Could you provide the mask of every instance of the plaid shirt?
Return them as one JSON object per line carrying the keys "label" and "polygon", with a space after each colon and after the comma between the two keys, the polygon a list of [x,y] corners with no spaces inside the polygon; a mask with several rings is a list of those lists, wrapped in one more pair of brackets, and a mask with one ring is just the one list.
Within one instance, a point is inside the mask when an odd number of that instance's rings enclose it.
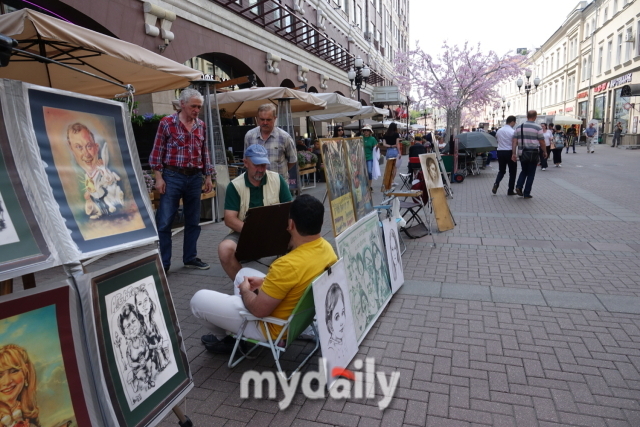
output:
{"label": "plaid shirt", "polygon": [[264,146],[267,151],[269,160],[271,164],[266,167],[270,170],[276,172],[283,176],[287,180],[288,178],[288,163],[297,163],[297,152],[292,137],[286,132],[278,127],[274,127],[273,131],[266,141],[262,139],[259,125],[258,126],[246,133],[245,138],[245,149],[251,145],[256,144]]}
{"label": "plaid shirt", "polygon": [[214,171],[210,161],[209,148],[206,142],[206,126],[202,120],[196,119],[190,133],[180,121],[177,113],[170,116],[164,117],[160,122],[154,143],[154,146],[149,158],[149,164],[153,170],[162,171],[165,165],[183,168],[191,168],[195,167],[203,170],[204,175],[212,175]]}

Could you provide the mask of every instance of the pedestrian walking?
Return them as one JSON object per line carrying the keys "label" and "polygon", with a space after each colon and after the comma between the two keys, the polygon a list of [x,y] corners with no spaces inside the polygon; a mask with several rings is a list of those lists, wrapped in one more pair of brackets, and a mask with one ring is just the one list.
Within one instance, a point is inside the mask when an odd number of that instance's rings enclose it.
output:
{"label": "pedestrian walking", "polygon": [[569,148],[572,147],[574,155],[575,154],[576,154],[575,146],[577,138],[577,134],[576,129],[572,126],[573,127],[569,128],[566,134],[566,154],[570,153],[569,152]]}
{"label": "pedestrian walking", "polygon": [[[545,172],[548,167],[547,159],[550,153],[550,149],[551,141],[553,137],[553,133],[548,127],[547,123],[542,123],[541,125],[544,137],[545,145],[542,149],[541,147],[540,160],[541,170]],[[546,155],[543,157],[543,150]]]}
{"label": "pedestrian walking", "polygon": [[562,151],[566,142],[566,137],[562,129],[561,125],[556,125],[555,128],[555,133],[554,133],[552,146],[553,160],[555,167],[562,167],[562,161],[561,157],[562,155]]}
{"label": "pedestrian walking", "polygon": [[515,129],[512,141],[512,160],[515,162],[518,158],[518,151],[521,151],[520,159],[521,165],[521,172],[518,178],[516,186],[516,193],[526,199],[532,199],[531,191],[540,155],[546,157],[546,152],[545,139],[542,131],[542,127],[536,123],[537,113],[534,109],[527,112],[527,121]]}
{"label": "pedestrian walking", "polygon": [[612,145],[614,148],[619,145],[620,145],[621,138],[621,134],[623,130],[623,128],[621,123],[619,120],[615,126],[614,131],[614,135]]}
{"label": "pedestrian walking", "polygon": [[590,123],[588,127],[586,128],[584,132],[586,136],[586,141],[587,153],[594,153],[595,144],[594,139],[597,133],[597,129],[594,127],[594,123]]}
{"label": "pedestrian walking", "polygon": [[507,195],[515,195],[514,189],[516,180],[517,167],[517,163],[512,160],[512,145],[515,123],[516,125],[516,117],[512,115],[507,117],[506,121],[506,125],[502,127],[497,131],[496,136],[498,143],[497,155],[499,166],[499,171],[492,189],[492,193],[496,194],[500,183],[506,173],[507,166],[509,170],[509,178]]}
{"label": "pedestrian walking", "polygon": [[[161,195],[160,202],[156,215],[161,258],[165,273],[170,269],[172,250],[172,236],[171,227],[181,199],[183,203],[184,222],[183,263],[186,268],[208,269],[209,265],[201,261],[197,256],[197,243],[200,233],[200,210],[202,193],[209,193],[212,189],[212,176],[214,169],[210,162],[208,145],[206,139],[206,127],[203,121],[198,118],[203,102],[203,96],[195,89],[186,89],[180,93],[180,111],[170,116],[164,117],[160,122],[149,161],[150,166],[154,170],[156,182],[155,187]],[[203,189],[203,175],[205,176]]]}

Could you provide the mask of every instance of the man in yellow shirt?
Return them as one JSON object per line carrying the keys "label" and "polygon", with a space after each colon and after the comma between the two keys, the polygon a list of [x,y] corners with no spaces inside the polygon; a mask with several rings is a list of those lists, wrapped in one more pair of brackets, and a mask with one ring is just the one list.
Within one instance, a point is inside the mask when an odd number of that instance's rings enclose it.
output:
{"label": "man in yellow shirt", "polygon": [[[292,202],[288,230],[291,235],[291,252],[273,262],[266,276],[257,270],[246,268],[241,269],[236,276],[234,284],[234,296],[208,290],[200,290],[191,299],[191,311],[213,333],[202,336],[202,342],[209,351],[216,353],[230,353],[233,347],[233,339],[227,335],[237,332],[243,321],[240,312],[247,311],[257,317],[271,316],[286,320],[290,315],[312,280],[337,261],[337,257],[330,244],[320,236],[324,213],[324,206],[320,201],[309,195],[301,195]],[[269,330],[265,331],[257,321],[251,321],[247,326],[244,333],[246,337],[267,342],[267,332],[275,340],[283,327],[276,325],[269,325]]]}

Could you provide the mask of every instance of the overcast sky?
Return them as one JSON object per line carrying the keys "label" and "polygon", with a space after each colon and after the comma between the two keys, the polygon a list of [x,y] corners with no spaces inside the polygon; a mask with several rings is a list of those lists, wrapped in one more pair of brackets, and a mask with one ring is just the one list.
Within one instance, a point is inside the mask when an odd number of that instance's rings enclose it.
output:
{"label": "overcast sky", "polygon": [[500,55],[521,47],[530,49],[540,47],[563,23],[568,15],[578,4],[578,0],[539,0],[535,1],[491,0],[446,0],[442,1],[410,0],[410,48],[415,48],[416,39],[424,51],[434,56],[441,51],[442,42],[446,39],[450,44],[462,44],[466,41],[476,44],[480,42],[483,51],[493,50]]}

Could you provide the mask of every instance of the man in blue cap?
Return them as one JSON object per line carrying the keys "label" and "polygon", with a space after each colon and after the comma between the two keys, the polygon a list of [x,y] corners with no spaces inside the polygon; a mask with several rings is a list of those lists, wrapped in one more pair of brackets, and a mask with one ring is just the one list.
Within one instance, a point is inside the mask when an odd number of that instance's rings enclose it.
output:
{"label": "man in blue cap", "polygon": [[218,247],[218,252],[222,267],[233,281],[242,267],[235,256],[238,240],[243,227],[246,214],[249,208],[268,206],[291,201],[292,197],[286,182],[280,174],[268,170],[266,166],[270,164],[267,151],[262,145],[254,144],[246,148],[243,161],[246,171],[228,184],[226,192],[224,210],[224,222],[233,231],[225,237]]}

